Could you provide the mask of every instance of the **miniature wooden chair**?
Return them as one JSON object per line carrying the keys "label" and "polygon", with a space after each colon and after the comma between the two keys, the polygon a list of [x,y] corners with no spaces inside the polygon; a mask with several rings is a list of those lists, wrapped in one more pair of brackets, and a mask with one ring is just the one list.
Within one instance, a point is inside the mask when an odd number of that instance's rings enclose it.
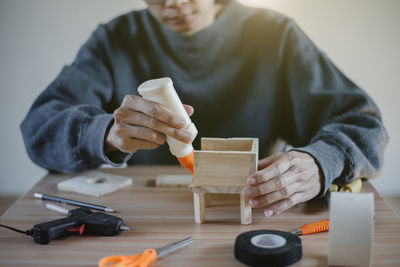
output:
{"label": "miniature wooden chair", "polygon": [[189,189],[194,193],[194,202],[195,222],[200,224],[205,222],[205,210],[208,194],[219,194],[223,193],[236,194],[240,194],[240,202],[241,224],[250,224],[252,219],[252,212],[249,200],[242,196],[241,191],[246,186],[246,177],[257,170],[258,158],[258,138],[201,138],[201,151],[194,151],[194,170],[193,179]]}

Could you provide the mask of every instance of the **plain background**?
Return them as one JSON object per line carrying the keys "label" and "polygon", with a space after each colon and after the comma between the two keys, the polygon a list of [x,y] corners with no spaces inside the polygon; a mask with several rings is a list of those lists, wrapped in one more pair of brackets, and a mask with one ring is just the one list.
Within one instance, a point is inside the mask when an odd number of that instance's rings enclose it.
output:
{"label": "plain background", "polygon": [[[46,174],[45,170],[33,164],[25,152],[19,126],[34,100],[58,74],[63,65],[71,63],[80,47],[99,23],[106,22],[118,15],[132,10],[145,7],[144,2],[139,0],[70,0],[66,1],[56,0],[0,0],[0,119],[2,126],[0,132],[0,197],[9,196],[19,196],[24,193]],[[333,60],[342,71],[371,95],[381,109],[386,127],[390,136],[390,142],[385,155],[385,165],[381,174],[373,182],[380,192],[387,196],[400,196],[400,179],[397,171],[399,163],[397,152],[400,148],[399,97],[400,75],[399,71],[400,53],[400,1],[396,0],[276,0],[240,0],[249,5],[272,8],[293,18],[319,47]]]}

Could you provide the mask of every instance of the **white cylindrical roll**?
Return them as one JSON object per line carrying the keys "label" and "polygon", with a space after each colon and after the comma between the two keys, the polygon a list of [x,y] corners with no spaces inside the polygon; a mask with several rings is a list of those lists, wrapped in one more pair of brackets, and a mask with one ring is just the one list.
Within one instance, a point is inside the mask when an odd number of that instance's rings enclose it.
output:
{"label": "white cylindrical roll", "polygon": [[330,211],[329,249],[328,264],[338,266],[370,266],[371,258],[371,253],[374,229],[374,195],[371,193],[353,193],[333,192],[331,196]]}

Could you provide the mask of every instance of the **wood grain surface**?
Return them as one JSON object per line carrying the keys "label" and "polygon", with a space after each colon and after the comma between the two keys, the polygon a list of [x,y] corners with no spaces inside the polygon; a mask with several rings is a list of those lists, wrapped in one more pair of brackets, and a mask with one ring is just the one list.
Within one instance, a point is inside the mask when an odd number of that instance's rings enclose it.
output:
{"label": "wood grain surface", "polygon": [[[201,225],[194,223],[193,212],[193,193],[180,189],[154,187],[154,179],[161,174],[186,174],[183,168],[168,166],[141,166],[122,169],[103,169],[99,171],[132,177],[134,181],[131,186],[103,197],[93,197],[57,191],[56,187],[57,183],[72,176],[50,174],[45,177],[0,217],[0,223],[26,230],[38,223],[61,218],[61,215],[45,208],[46,201],[34,199],[33,192],[40,192],[103,205],[117,209],[116,216],[121,217],[132,230],[113,237],[89,236],[69,236],[52,241],[49,245],[40,245],[33,242],[31,237],[0,228],[0,266],[96,266],[99,259],[105,256],[120,254],[137,254],[148,248],[157,248],[190,236],[194,237],[195,241],[186,247],[157,261],[153,266],[245,266],[235,260],[233,253],[234,241],[237,235],[245,231],[260,229],[270,229],[290,231],[306,223],[329,218],[328,205],[322,200],[296,206],[285,213],[271,218],[264,218],[262,209],[253,209],[253,223],[249,225],[240,225],[239,206],[230,199],[225,204],[221,199],[219,205],[209,205],[206,214],[207,223]],[[375,227],[375,237],[373,251],[373,266],[400,266],[400,219],[385,202],[369,183],[364,184],[363,192],[374,192],[376,216]],[[303,259],[294,266],[323,266],[327,265],[328,243],[328,233],[320,233],[302,237]]]}

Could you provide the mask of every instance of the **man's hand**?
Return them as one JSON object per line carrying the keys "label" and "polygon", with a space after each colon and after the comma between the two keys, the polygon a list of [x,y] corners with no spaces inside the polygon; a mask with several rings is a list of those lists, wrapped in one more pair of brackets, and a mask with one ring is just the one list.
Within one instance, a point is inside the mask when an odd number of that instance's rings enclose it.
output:
{"label": "man's hand", "polygon": [[264,213],[268,217],[281,213],[286,210],[299,203],[307,201],[316,196],[320,191],[322,187],[322,176],[319,168],[313,157],[306,153],[291,151],[270,156],[259,161],[258,167],[258,171],[250,175],[247,179],[247,185],[243,190],[243,194],[250,199],[250,204],[255,208],[268,206]]}
{"label": "man's hand", "polygon": [[[124,99],[120,107],[114,111],[114,122],[107,134],[105,140],[105,153],[119,150],[126,153],[134,153],[138,150],[145,149],[145,150],[154,149],[166,141],[166,136],[170,136],[184,143],[189,143],[192,139],[191,133],[182,129],[185,125],[184,118],[169,109],[163,105],[143,98],[139,96],[131,95],[127,95]],[[190,117],[193,113],[193,108],[185,104],[185,108]]]}

